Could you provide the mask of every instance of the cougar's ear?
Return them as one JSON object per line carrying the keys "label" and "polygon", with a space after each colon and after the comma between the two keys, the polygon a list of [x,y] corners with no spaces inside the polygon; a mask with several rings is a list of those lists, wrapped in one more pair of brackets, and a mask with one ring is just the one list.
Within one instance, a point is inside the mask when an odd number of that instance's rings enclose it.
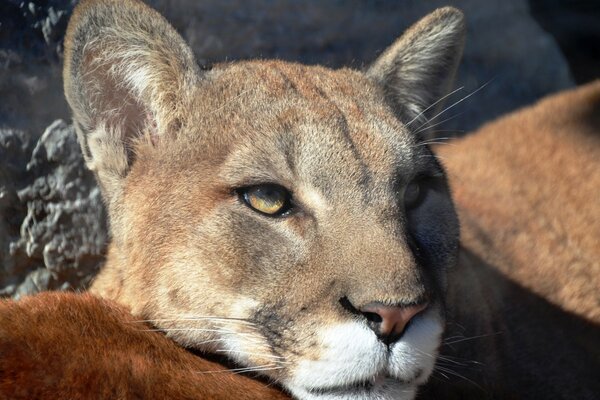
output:
{"label": "cougar's ear", "polygon": [[451,7],[444,7],[436,10],[422,19],[410,28],[387,49],[367,70],[367,76],[382,85],[388,100],[396,110],[401,120],[406,123],[422,116],[423,112],[446,94],[451,86],[464,47],[465,25],[463,12]]}
{"label": "cougar's ear", "polygon": [[108,201],[120,188],[122,179],[127,173],[134,158],[135,145],[158,143],[164,136],[174,134],[182,123],[182,119],[193,90],[200,78],[200,73],[191,51],[184,41],[162,16],[138,0],[82,0],[75,9],[70,21],[65,39],[65,57],[63,74],[65,95],[72,111],[78,137],[87,165],[96,173]]}

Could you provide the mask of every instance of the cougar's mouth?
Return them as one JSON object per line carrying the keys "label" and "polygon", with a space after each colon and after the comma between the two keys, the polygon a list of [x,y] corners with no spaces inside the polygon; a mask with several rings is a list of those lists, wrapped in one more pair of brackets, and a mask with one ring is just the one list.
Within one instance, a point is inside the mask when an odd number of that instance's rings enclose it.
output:
{"label": "cougar's mouth", "polygon": [[316,395],[320,395],[329,394],[327,395],[335,394],[363,392],[367,392],[371,391],[374,387],[383,384],[386,378],[389,378],[383,374],[379,374],[370,379],[359,381],[346,385],[333,386],[322,388],[311,388],[306,391]]}
{"label": "cougar's mouth", "polygon": [[345,385],[332,386],[320,388],[311,388],[306,391],[314,395],[346,395],[352,393],[357,393],[366,394],[377,388],[380,388],[387,384],[404,385],[412,385],[416,380],[420,378],[423,372],[423,369],[418,369],[415,373],[413,378],[409,379],[409,380],[396,378],[384,373],[380,373],[369,379],[359,381]]}
{"label": "cougar's mouth", "polygon": [[391,377],[386,374],[380,374],[370,379],[357,382],[346,385],[334,386],[323,388],[309,388],[292,390],[299,398],[307,400],[366,400],[374,398],[388,400],[407,400],[413,398],[416,391],[415,386],[410,383]]}

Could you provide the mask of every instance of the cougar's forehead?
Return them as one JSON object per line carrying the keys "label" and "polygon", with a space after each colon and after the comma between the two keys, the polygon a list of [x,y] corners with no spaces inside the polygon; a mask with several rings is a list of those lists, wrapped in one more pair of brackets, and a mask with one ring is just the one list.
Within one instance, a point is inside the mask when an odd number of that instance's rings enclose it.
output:
{"label": "cougar's forehead", "polygon": [[199,125],[209,127],[202,133],[209,142],[217,140],[226,147],[227,159],[221,175],[230,185],[249,182],[237,182],[252,178],[262,182],[271,181],[292,185],[301,177],[302,182],[333,195],[340,184],[378,187],[398,175],[399,171],[415,169],[414,140],[405,127],[398,121],[385,103],[378,87],[358,72],[344,69],[335,71],[320,67],[311,67],[274,61],[234,64],[214,72],[198,106],[202,120]]}

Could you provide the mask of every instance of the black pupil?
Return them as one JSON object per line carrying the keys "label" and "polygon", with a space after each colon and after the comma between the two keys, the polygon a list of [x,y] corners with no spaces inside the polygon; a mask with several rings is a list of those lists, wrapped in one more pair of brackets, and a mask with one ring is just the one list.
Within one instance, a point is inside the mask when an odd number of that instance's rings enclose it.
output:
{"label": "black pupil", "polygon": [[281,190],[277,188],[273,187],[267,187],[269,186],[265,187],[257,188],[256,193],[256,195],[272,202],[277,202],[282,196]]}

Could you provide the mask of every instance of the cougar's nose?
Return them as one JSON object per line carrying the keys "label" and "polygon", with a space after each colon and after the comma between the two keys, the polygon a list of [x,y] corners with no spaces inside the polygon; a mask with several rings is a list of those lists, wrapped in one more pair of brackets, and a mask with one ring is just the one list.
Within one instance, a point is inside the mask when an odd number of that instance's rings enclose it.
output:
{"label": "cougar's nose", "polygon": [[369,326],[381,341],[388,345],[395,342],[400,338],[411,319],[424,310],[425,310],[428,304],[424,302],[414,305],[406,305],[390,306],[377,302],[373,302],[364,306],[359,310],[365,317],[368,321]]}

